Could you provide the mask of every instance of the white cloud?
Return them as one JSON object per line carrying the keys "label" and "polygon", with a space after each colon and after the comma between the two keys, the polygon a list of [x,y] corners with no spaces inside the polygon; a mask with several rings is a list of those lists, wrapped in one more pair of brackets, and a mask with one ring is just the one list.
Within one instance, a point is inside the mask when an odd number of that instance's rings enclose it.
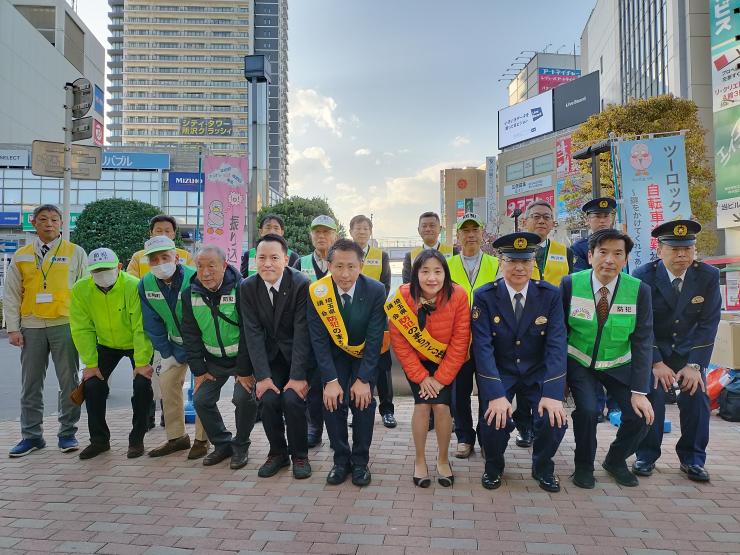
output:
{"label": "white cloud", "polygon": [[331,161],[323,147],[315,146],[311,147],[308,147],[302,150],[294,149],[290,150],[289,159],[291,165],[303,160],[309,160],[318,161],[321,166],[327,171],[330,171],[332,167]]}
{"label": "white cloud", "polygon": [[336,114],[337,104],[332,97],[324,96],[313,89],[291,89],[289,101],[289,134],[298,136],[305,133],[309,124],[313,124],[319,128],[329,130],[334,136],[342,137],[341,125],[342,121]]}
{"label": "white cloud", "polygon": [[459,135],[455,137],[451,143],[451,145],[457,148],[466,145],[470,143],[470,139],[468,137]]}
{"label": "white cloud", "polygon": [[354,154],[359,157],[362,156],[368,156],[371,154],[371,150],[367,148],[361,148],[356,150]]}

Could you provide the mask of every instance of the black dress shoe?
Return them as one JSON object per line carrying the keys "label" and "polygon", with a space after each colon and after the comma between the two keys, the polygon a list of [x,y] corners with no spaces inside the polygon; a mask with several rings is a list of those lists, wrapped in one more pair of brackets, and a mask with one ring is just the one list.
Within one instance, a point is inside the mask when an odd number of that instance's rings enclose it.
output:
{"label": "black dress shoe", "polygon": [[517,434],[516,443],[517,447],[527,448],[531,447],[533,442],[533,433],[531,430],[527,430],[521,432]]}
{"label": "black dress shoe", "polygon": [[633,463],[632,467],[632,471],[635,475],[647,477],[652,475],[655,468],[655,464],[642,461],[638,459]]}
{"label": "black dress shoe", "polygon": [[227,448],[216,449],[207,455],[203,459],[203,466],[210,466],[218,464],[227,459],[231,457],[233,453],[231,446]]}
{"label": "black dress shoe", "polygon": [[140,457],[144,454],[145,450],[143,443],[139,444],[133,445],[128,446],[127,454],[127,458],[131,459]]}
{"label": "black dress shoe", "polygon": [[593,489],[595,486],[595,479],[592,470],[581,468],[576,468],[573,474],[571,475],[572,481],[576,486],[585,489]]}
{"label": "black dress shoe", "polygon": [[454,476],[452,472],[452,465],[453,464],[449,463],[450,470],[450,474],[445,476],[440,474],[442,474],[439,469],[439,466],[437,466],[437,471],[440,475],[437,480],[439,484],[443,487],[453,487],[454,483]]}
{"label": "black dress shoe", "polygon": [[318,446],[321,442],[322,438],[322,434],[313,433],[309,433],[307,438],[307,442],[308,448],[312,448]]}
{"label": "black dress shoe", "polygon": [[431,485],[431,479],[428,477],[418,478],[420,477],[413,476],[412,478],[415,486],[425,489],[430,487]]}
{"label": "black dress shoe", "polygon": [[352,483],[356,486],[360,487],[364,487],[370,484],[371,480],[371,474],[367,466],[358,466],[360,465],[352,467]]}
{"label": "black dress shoe", "polygon": [[331,485],[337,485],[341,484],[345,481],[351,470],[349,466],[334,465],[330,471],[327,476],[326,482]]}
{"label": "black dress shoe", "polygon": [[92,443],[89,445],[79,453],[79,459],[84,460],[93,458],[102,453],[110,450],[110,446],[108,443],[104,444],[98,444]]}
{"label": "black dress shoe", "polygon": [[482,475],[481,479],[481,483],[483,487],[487,489],[492,490],[496,489],[500,487],[502,483],[500,474],[490,474],[486,472]]}
{"label": "black dress shoe", "polygon": [[234,451],[231,457],[230,465],[230,469],[235,470],[242,468],[247,465],[248,459],[248,451]]}
{"label": "black dress shoe", "polygon": [[635,487],[639,485],[639,479],[632,473],[624,462],[615,464],[604,461],[602,464],[602,468],[615,479],[616,482],[621,485],[627,487]]}
{"label": "black dress shoe", "polygon": [[258,469],[258,476],[264,478],[273,476],[278,473],[280,469],[284,468],[290,465],[290,460],[286,454],[280,454],[278,455],[269,455],[265,463]]}
{"label": "black dress shoe", "polygon": [[701,482],[706,482],[710,481],[710,477],[708,472],[702,467],[698,465],[687,465],[681,464],[680,467],[681,471],[685,473],[690,480]]}
{"label": "black dress shoe", "polygon": [[560,491],[560,485],[559,480],[556,476],[552,475],[546,476],[542,476],[538,475],[535,471],[532,471],[532,477],[539,482],[540,488],[546,491],[555,493]]}
{"label": "black dress shoe", "polygon": [[382,416],[382,420],[383,424],[386,428],[394,428],[397,426],[397,422],[393,413],[387,413]]}

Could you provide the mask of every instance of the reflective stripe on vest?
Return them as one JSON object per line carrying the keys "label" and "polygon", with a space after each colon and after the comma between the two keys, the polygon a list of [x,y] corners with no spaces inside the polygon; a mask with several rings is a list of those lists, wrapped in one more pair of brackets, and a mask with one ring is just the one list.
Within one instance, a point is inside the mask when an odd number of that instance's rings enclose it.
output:
{"label": "reflective stripe on vest", "polygon": [[[20,310],[22,317],[32,316],[44,319],[50,319],[68,316],[71,302],[69,279],[69,270],[75,250],[75,245],[67,241],[60,240],[59,244],[47,253],[40,269],[33,242],[20,248],[15,254],[15,262],[21,274],[23,293]],[[37,297],[39,293],[51,294],[51,303],[37,303]],[[44,277],[41,268],[46,272],[46,288],[44,288]]]}
{"label": "reflective stripe on vest", "polygon": [[623,365],[631,361],[631,348],[630,337],[636,326],[637,299],[640,285],[640,280],[621,273],[607,319],[602,329],[595,361],[593,359],[598,333],[598,322],[591,280],[592,270],[585,270],[572,275],[572,295],[569,312],[567,316],[570,330],[568,337],[568,356],[586,367],[592,367],[600,371]]}
{"label": "reflective stripe on vest", "polygon": [[[445,244],[441,244],[437,250],[447,259],[451,258],[454,254],[453,247]],[[424,249],[423,245],[422,247],[416,247],[410,251],[410,261],[413,266],[415,260]]]}
{"label": "reflective stripe on vest", "polygon": [[[569,269],[567,257],[567,249],[565,245],[550,239],[544,269],[544,280],[558,287],[562,278],[569,273]],[[539,269],[535,263],[532,279],[536,280],[541,279]]]}
{"label": "reflective stripe on vest", "polygon": [[473,297],[473,291],[481,286],[494,281],[498,272],[499,261],[496,257],[483,253],[480,264],[479,270],[475,280],[475,283],[471,285],[462,261],[461,255],[454,255],[448,261],[452,281],[464,288],[468,296],[469,303],[472,307]]}
{"label": "reflective stripe on vest", "polygon": [[[234,287],[228,295],[221,296],[220,304],[212,308],[205,300],[201,294],[191,292],[191,300],[194,317],[200,330],[203,343],[207,351],[211,354],[218,357],[236,357],[239,347],[240,327],[233,323],[238,323],[238,311],[236,305],[236,290]],[[222,316],[227,318],[232,322],[226,321]]]}
{"label": "reflective stripe on vest", "polygon": [[309,278],[311,282],[315,282],[317,279],[317,277],[313,263],[313,254],[309,254],[300,258],[301,272]]}
{"label": "reflective stripe on vest", "polygon": [[189,286],[191,278],[196,272],[194,268],[187,266],[182,266],[183,272],[183,279],[178,292],[176,306],[174,315],[154,275],[150,272],[145,275],[142,281],[146,299],[152,308],[160,317],[163,321],[168,332],[169,340],[176,344],[183,345],[180,329],[180,325],[182,321],[182,311],[180,291]]}
{"label": "reflective stripe on vest", "polygon": [[382,249],[375,247],[370,247],[363,263],[362,272],[366,276],[379,281],[382,273]]}
{"label": "reflective stripe on vest", "polygon": [[[251,276],[257,273],[256,256],[256,247],[249,250],[248,256],[247,277]],[[288,257],[292,256],[292,250],[288,249]]]}

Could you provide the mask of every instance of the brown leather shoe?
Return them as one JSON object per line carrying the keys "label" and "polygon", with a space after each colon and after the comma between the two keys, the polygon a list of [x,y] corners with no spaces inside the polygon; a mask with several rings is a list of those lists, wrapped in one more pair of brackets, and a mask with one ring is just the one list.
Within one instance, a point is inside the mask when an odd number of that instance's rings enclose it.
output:
{"label": "brown leather shoe", "polygon": [[143,443],[141,444],[133,445],[129,445],[127,452],[127,458],[131,459],[140,457],[144,454],[145,450]]}
{"label": "brown leather shoe", "polygon": [[190,436],[186,434],[182,436],[165,442],[159,446],[149,451],[148,455],[151,457],[159,457],[168,455],[172,453],[191,448]]}
{"label": "brown leather shoe", "polygon": [[206,440],[194,440],[192,447],[189,452],[187,458],[191,460],[203,458],[207,455],[208,451],[209,442]]}
{"label": "brown leather shoe", "polygon": [[474,446],[472,444],[462,443],[458,443],[455,454],[455,457],[461,459],[466,459],[470,457],[474,450]]}

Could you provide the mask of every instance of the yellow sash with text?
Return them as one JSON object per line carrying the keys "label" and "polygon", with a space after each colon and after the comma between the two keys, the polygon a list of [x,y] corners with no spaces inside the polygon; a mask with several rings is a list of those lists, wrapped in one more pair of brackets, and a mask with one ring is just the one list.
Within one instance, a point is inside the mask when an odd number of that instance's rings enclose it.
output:
{"label": "yellow sash with text", "polygon": [[446,352],[447,345],[438,341],[431,336],[426,329],[420,330],[417,316],[408,305],[400,292],[385,304],[385,311],[388,316],[390,321],[404,336],[414,349],[436,364],[440,364]]}
{"label": "yellow sash with text", "polygon": [[343,319],[339,310],[339,306],[334,289],[331,275],[327,275],[323,278],[318,280],[310,285],[309,292],[311,300],[319,316],[326,328],[335,345],[347,353],[357,358],[362,358],[365,342],[358,346],[353,346],[348,344],[348,335]]}

